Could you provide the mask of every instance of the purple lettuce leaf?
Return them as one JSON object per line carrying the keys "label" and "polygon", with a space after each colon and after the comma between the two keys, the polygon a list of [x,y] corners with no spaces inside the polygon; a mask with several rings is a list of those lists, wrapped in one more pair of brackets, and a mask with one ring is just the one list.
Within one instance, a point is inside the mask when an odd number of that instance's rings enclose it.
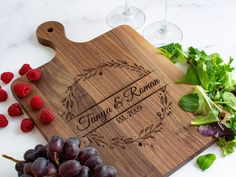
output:
{"label": "purple lettuce leaf", "polygon": [[202,134],[204,136],[211,136],[217,138],[217,139],[221,137],[225,137],[226,140],[229,141],[233,140],[235,136],[235,134],[233,130],[227,127],[223,124],[219,123],[212,123],[214,124],[200,125],[198,129],[201,135]]}

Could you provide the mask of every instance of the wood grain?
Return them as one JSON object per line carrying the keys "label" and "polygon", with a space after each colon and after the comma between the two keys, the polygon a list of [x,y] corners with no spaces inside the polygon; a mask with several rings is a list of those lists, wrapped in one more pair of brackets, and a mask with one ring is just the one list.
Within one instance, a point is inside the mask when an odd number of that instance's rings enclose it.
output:
{"label": "wood grain", "polygon": [[[43,74],[41,80],[35,83],[29,82],[24,76],[14,81],[13,85],[20,82],[28,82],[32,88],[30,95],[22,99],[17,98],[27,113],[31,116],[35,123],[46,139],[56,134],[66,138],[72,136],[80,136],[85,145],[94,146],[98,149],[106,163],[116,165],[119,177],[161,177],[169,175],[215,141],[211,138],[206,138],[201,136],[195,127],[189,125],[194,116],[181,110],[177,104],[181,96],[191,91],[192,87],[188,85],[178,85],[173,82],[182,77],[182,73],[168,60],[156,53],[155,48],[129,26],[120,26],[86,43],[78,43],[68,40],[65,36],[64,27],[60,23],[51,21],[41,24],[37,30],[37,37],[39,42],[54,49],[56,54],[52,61],[40,67]],[[39,122],[40,111],[33,111],[28,104],[32,95],[38,95],[42,96],[48,108],[55,114],[56,119],[52,124],[45,126]]]}

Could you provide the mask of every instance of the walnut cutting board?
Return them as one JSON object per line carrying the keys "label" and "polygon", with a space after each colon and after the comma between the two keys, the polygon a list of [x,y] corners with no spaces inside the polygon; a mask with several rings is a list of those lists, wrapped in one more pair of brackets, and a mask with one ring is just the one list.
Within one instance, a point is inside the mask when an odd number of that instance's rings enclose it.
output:
{"label": "walnut cutting board", "polygon": [[[42,44],[53,48],[56,52],[54,59],[41,67],[42,75],[41,80],[35,83],[29,82],[25,76],[15,80],[13,84],[20,82],[28,82],[32,88],[30,95],[23,99],[16,98],[20,102],[27,113],[31,116],[35,123],[46,139],[56,134],[65,138],[73,136],[79,136],[85,145],[94,146],[99,150],[106,164],[111,164],[117,167],[119,177],[160,177],[169,175],[215,141],[211,138],[202,137],[198,132],[197,128],[189,125],[194,116],[181,110],[178,106],[178,100],[184,95],[191,91],[193,87],[186,85],[178,85],[173,82],[182,77],[182,73],[169,61],[155,52],[155,48],[129,26],[120,26],[86,43],[76,43],[69,40],[65,37],[64,28],[59,22],[46,22],[39,26],[37,30],[38,41]],[[51,125],[42,125],[39,120],[40,111],[32,111],[29,105],[30,98],[34,95],[40,95],[44,100],[47,106],[57,118]]]}

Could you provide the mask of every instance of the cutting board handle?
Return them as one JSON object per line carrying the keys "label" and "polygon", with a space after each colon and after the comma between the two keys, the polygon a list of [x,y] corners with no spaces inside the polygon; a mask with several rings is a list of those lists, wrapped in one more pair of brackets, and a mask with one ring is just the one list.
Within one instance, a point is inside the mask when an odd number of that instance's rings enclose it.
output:
{"label": "cutting board handle", "polygon": [[65,33],[64,27],[61,23],[54,21],[49,21],[42,24],[38,27],[36,32],[38,41],[43,45],[51,47],[56,50],[63,49],[65,48],[65,45],[70,44],[73,42],[66,38]]}

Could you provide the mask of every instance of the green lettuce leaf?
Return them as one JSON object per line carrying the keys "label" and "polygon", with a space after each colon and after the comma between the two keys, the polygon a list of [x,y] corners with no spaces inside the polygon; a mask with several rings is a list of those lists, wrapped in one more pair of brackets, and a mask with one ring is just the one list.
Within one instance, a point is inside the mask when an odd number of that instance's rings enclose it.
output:
{"label": "green lettuce leaf", "polygon": [[197,72],[199,79],[201,83],[201,86],[206,90],[208,90],[209,80],[207,70],[207,66],[203,61],[199,61],[199,63],[197,65]]}
{"label": "green lettuce leaf", "polygon": [[182,46],[180,44],[176,43],[172,43],[167,45],[166,45],[159,48],[157,48],[157,52],[165,56],[169,59],[174,63],[182,61],[186,61],[187,57],[187,56],[183,50],[182,51]]}
{"label": "green lettuce leaf", "polygon": [[222,112],[222,110],[209,98],[204,89],[200,86],[195,86],[193,92],[194,93],[198,94],[199,98],[199,106],[195,113],[198,114],[206,115],[211,111],[214,109],[218,111],[218,112]]}
{"label": "green lettuce leaf", "polygon": [[179,104],[179,105],[184,111],[189,112],[195,113],[197,110],[199,106],[199,98],[198,94],[189,94],[184,96],[180,99],[180,100],[178,104]]}
{"label": "green lettuce leaf", "polygon": [[194,125],[202,125],[214,123],[219,121],[219,114],[222,110],[209,98],[204,90],[201,86],[195,86],[193,92],[194,93],[188,94],[186,95],[181,98],[178,104],[184,111],[191,112],[197,114],[201,114],[196,119],[191,121],[191,124]]}
{"label": "green lettuce leaf", "polygon": [[210,57],[204,52],[206,51],[201,51],[196,48],[190,47],[188,49],[188,60],[195,65],[197,65],[197,62],[200,60],[206,61],[210,60]]}
{"label": "green lettuce leaf", "polygon": [[233,114],[228,121],[227,125],[228,123],[228,127],[230,127],[235,133],[236,135],[236,115],[234,114]]}
{"label": "green lettuce leaf", "polygon": [[[225,106],[226,105],[230,108],[234,110],[232,111],[236,111],[236,98],[233,93],[229,92],[224,92],[223,95],[223,101],[225,102]],[[232,112],[231,110],[230,112]]]}
{"label": "green lettuce leaf", "polygon": [[202,115],[197,117],[197,118],[191,121],[191,125],[199,125],[197,126],[202,125],[209,124],[218,122],[219,121],[218,114],[219,116],[219,111],[214,109],[212,109],[206,116],[202,116]]}
{"label": "green lettuce leaf", "polygon": [[219,138],[217,144],[221,149],[224,156],[228,155],[234,152],[234,148],[236,147],[236,139],[235,139],[232,141],[226,141],[225,137],[221,137],[223,138]]}
{"label": "green lettuce leaf", "polygon": [[214,162],[216,159],[216,155],[214,154],[208,154],[200,156],[199,156],[196,161],[201,170],[204,171],[210,167]]}
{"label": "green lettuce leaf", "polygon": [[194,66],[190,65],[188,68],[187,72],[186,73],[182,79],[176,81],[176,83],[184,83],[196,85],[200,85],[201,83],[199,79],[199,78],[196,68]]}

